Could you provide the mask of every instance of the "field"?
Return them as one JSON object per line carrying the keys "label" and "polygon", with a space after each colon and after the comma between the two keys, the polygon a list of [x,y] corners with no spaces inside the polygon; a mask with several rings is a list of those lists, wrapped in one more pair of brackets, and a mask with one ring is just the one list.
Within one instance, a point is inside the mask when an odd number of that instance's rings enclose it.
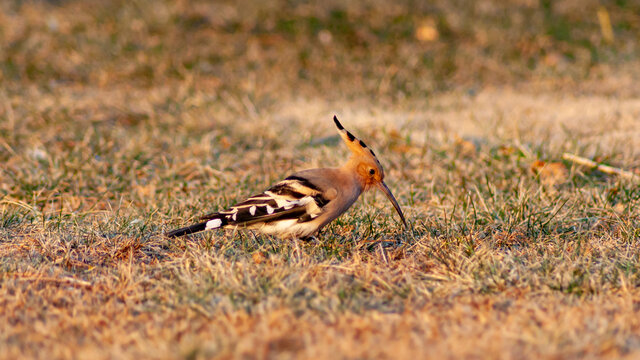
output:
{"label": "field", "polygon": [[[5,1],[0,7],[0,358],[138,358],[149,359],[262,358],[535,359],[640,358],[640,218],[638,177],[619,177],[562,159],[567,152],[640,175],[640,6],[636,1],[528,0],[358,2],[238,1]],[[331,121],[333,115],[375,150],[385,168],[387,183],[398,199],[410,224],[406,230],[382,193],[369,192],[311,242],[288,241],[241,231],[212,231],[173,240],[161,234],[259,192],[296,169],[340,165],[348,155]]]}

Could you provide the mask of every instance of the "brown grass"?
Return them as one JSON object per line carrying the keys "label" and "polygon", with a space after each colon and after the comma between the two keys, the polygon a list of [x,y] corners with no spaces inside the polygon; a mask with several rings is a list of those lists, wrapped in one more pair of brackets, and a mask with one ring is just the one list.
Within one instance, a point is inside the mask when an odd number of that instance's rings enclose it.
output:
{"label": "brown grass", "polygon": [[[129,2],[2,2],[0,11],[0,249],[0,358],[26,358],[636,358],[640,353],[639,193],[637,183],[562,161],[564,151],[637,173],[640,118],[637,46],[640,10],[635,3],[621,1],[605,6],[613,27],[613,43],[603,37],[597,13],[603,10],[596,1],[536,1],[431,2],[427,5],[379,2],[304,4],[220,3],[140,0]],[[346,154],[329,119],[335,114],[379,153],[390,185],[411,223],[404,231],[383,195],[370,193],[310,243],[289,242],[243,232],[217,231],[169,241],[161,233],[258,191],[295,170],[339,164]]]}

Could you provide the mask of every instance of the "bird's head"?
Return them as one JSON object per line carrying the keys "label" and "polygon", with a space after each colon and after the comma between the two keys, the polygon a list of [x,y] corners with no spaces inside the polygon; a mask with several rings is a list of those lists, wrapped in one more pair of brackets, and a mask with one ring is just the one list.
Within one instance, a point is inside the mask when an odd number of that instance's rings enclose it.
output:
{"label": "bird's head", "polygon": [[405,227],[407,226],[403,213],[397,201],[389,189],[384,182],[384,171],[374,152],[361,140],[355,137],[352,133],[345,129],[335,115],[333,119],[341,137],[351,152],[352,154],[348,164],[351,171],[356,171],[357,177],[365,191],[375,187],[382,191],[391,202],[398,213]]}

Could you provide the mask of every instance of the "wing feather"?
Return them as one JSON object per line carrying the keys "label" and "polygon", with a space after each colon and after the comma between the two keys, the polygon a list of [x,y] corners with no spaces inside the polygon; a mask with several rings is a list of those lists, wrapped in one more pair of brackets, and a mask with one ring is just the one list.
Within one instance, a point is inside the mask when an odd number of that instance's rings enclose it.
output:
{"label": "wing feather", "polygon": [[297,219],[299,223],[313,220],[323,212],[323,208],[330,200],[325,197],[320,188],[309,180],[299,176],[291,176],[274,185],[264,192],[250,197],[246,200],[235,205],[226,210],[204,216],[201,220],[215,219],[221,215],[225,218],[227,225],[236,226],[249,226],[259,223],[269,223],[282,220]]}

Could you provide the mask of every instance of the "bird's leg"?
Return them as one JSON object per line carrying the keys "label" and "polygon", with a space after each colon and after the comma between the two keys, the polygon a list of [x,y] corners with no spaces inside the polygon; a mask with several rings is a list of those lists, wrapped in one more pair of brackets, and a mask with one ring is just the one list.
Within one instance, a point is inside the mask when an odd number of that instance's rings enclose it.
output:
{"label": "bird's leg", "polygon": [[311,235],[309,236],[305,236],[307,237],[300,238],[300,240],[307,243],[317,240],[317,238],[315,236]]}
{"label": "bird's leg", "polygon": [[296,254],[297,259],[296,259],[299,264],[301,257],[301,251],[299,246],[299,242],[297,238],[294,238],[293,240],[295,245],[294,254]]}
{"label": "bird's leg", "polygon": [[260,242],[259,242],[257,237],[254,231],[249,231],[253,237],[254,240],[257,245],[260,245]]}
{"label": "bird's leg", "polygon": [[318,229],[317,229],[315,233],[314,233],[315,235],[310,235],[304,237],[299,239],[301,240],[308,243],[312,241],[316,241],[319,239],[315,236],[316,235],[320,236],[320,232],[324,229],[322,227]]}

